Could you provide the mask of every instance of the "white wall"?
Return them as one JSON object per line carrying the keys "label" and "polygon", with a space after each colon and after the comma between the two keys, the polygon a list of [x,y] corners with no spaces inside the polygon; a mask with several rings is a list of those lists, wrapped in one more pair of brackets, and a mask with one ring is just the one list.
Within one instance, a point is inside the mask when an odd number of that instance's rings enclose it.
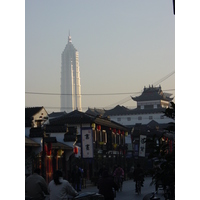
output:
{"label": "white wall", "polygon": [[[174,122],[174,120],[165,116],[164,115],[163,117],[164,113],[157,113],[155,114],[148,114],[132,115],[122,115],[114,116],[110,116],[110,119],[125,126],[130,125],[135,125],[136,123],[147,124],[151,121],[153,120],[160,124],[166,124],[164,123]],[[138,119],[138,117],[141,117],[141,120]],[[152,119],[149,118],[151,115]]]}

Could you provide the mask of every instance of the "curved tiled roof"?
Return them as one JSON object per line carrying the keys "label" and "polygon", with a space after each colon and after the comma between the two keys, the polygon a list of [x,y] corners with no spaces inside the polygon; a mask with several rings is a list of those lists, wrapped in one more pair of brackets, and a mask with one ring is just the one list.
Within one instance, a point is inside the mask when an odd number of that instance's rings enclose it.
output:
{"label": "curved tiled roof", "polygon": [[75,110],[70,113],[63,115],[60,117],[52,119],[49,120],[51,125],[57,125],[74,124],[79,124],[90,123],[88,124],[94,123],[98,124],[102,126],[119,129],[122,130],[126,131],[127,129],[126,127],[120,124],[110,120],[106,118],[102,118],[97,116],[86,114],[88,113],[84,113],[77,110]]}
{"label": "curved tiled roof", "polygon": [[139,96],[135,97],[130,97],[135,101],[144,101],[159,100],[171,101],[174,99],[169,97],[170,95],[171,94],[166,94],[162,91],[161,87],[150,87],[148,88],[144,88],[144,89],[143,93]]}

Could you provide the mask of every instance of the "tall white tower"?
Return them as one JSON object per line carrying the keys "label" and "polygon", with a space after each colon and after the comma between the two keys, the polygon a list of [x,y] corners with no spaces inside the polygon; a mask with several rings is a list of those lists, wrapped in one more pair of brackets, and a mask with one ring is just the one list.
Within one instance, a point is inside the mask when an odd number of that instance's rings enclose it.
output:
{"label": "tall white tower", "polygon": [[75,48],[72,43],[71,37],[69,32],[68,41],[68,43],[65,48],[62,54],[61,76],[61,98],[60,96],[61,104],[61,111],[72,112],[70,111],[77,110],[82,111],[81,100],[81,92],[80,77],[79,60],[79,56],[78,52]]}

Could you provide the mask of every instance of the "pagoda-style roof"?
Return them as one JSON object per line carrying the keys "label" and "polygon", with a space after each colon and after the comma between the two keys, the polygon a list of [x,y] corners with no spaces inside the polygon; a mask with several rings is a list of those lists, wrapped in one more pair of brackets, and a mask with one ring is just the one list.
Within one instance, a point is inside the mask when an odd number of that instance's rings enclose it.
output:
{"label": "pagoda-style roof", "polygon": [[157,87],[152,87],[154,86],[150,87],[149,85],[149,88],[144,87],[144,90],[140,96],[135,97],[131,97],[133,100],[138,102],[139,101],[146,101],[159,100],[163,100],[168,101],[168,102],[173,100],[173,98],[170,98],[171,94],[166,93],[166,94],[162,92],[161,86]]}

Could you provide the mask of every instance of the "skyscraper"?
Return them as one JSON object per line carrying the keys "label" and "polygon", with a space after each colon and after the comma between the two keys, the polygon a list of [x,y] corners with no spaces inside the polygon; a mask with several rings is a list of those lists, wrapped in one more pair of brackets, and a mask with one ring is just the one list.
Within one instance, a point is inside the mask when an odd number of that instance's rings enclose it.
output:
{"label": "skyscraper", "polygon": [[65,48],[62,54],[61,75],[61,98],[60,96],[61,104],[61,111],[66,111],[67,113],[77,109],[77,110],[82,111],[81,102],[81,90],[80,79],[79,58],[79,54],[76,48],[73,46],[70,34],[70,32],[68,38],[68,43]]}

